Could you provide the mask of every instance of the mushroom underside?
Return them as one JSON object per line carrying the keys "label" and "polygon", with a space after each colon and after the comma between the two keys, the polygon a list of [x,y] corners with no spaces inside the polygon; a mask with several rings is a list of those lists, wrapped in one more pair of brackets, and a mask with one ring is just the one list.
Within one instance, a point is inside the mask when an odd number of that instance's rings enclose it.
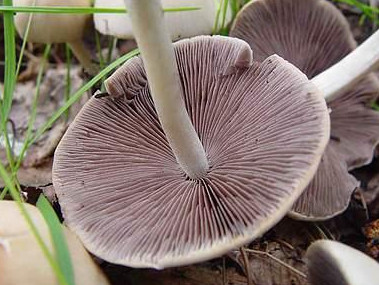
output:
{"label": "mushroom underside", "polygon": [[[273,54],[277,54],[295,65],[310,78],[315,76],[339,61],[357,47],[350,29],[349,24],[337,8],[323,0],[264,0],[250,2],[239,14],[232,28],[230,35],[244,40],[252,47],[256,60],[261,61]],[[323,220],[333,217],[346,209],[349,203],[351,195],[359,184],[347,171],[370,163],[376,146],[379,142],[379,113],[371,109],[370,105],[379,96],[379,82],[372,73],[358,82],[352,89],[348,90],[338,97],[328,102],[328,106],[331,110],[331,139],[315,177],[296,203],[291,212],[291,216],[302,219],[311,220]],[[332,177],[332,173],[339,176]]]}
{"label": "mushroom underside", "polygon": [[122,84],[111,83],[108,90],[118,90],[119,97],[91,98],[70,127],[56,150],[53,169],[53,182],[66,222],[78,235],[90,251],[108,261],[131,266],[160,268],[188,264],[216,257],[261,235],[283,217],[298,197],[314,173],[329,135],[329,120],[324,100],[307,78],[290,64],[274,55],[261,64],[255,63],[250,67],[240,67],[235,50],[240,51],[240,44],[223,37],[201,37],[179,42],[175,49],[186,108],[207,154],[210,168],[206,176],[197,180],[188,179],[177,163],[159,123],[149,91],[141,59],[137,57],[126,63],[121,69]]}

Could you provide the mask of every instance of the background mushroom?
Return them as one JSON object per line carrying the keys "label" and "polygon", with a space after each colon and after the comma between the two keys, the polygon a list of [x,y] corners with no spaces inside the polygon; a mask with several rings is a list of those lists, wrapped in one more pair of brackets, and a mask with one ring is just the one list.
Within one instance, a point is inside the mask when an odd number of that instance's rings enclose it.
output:
{"label": "background mushroom", "polygon": [[[191,37],[198,35],[208,35],[212,33],[217,13],[217,9],[219,5],[225,5],[223,1],[215,0],[162,0],[162,6],[167,8],[184,7],[200,7],[200,9],[195,11],[191,11],[171,13],[166,14],[165,19],[172,40]],[[118,38],[129,39],[134,39],[133,31],[129,15],[99,14],[94,14],[94,20],[96,29],[102,34],[114,36]],[[115,0],[111,1],[107,0],[95,0],[95,7],[110,7],[121,8],[125,7],[123,0]],[[230,19],[231,14],[228,8],[227,21],[231,20]]]}
{"label": "background mushroom", "polygon": [[[252,2],[245,6],[238,16],[229,35],[246,40],[254,51],[255,58],[260,61],[273,54],[278,54],[295,65],[310,78],[312,78],[340,60],[355,49],[356,45],[347,22],[341,13],[331,4],[323,0],[261,0]],[[378,82],[372,74],[360,80],[355,86],[336,98],[327,99],[329,108],[331,108],[331,138],[321,162],[315,177],[294,206],[291,215],[301,219],[320,220],[329,218],[345,210],[349,203],[351,194],[359,184],[353,176],[349,175],[348,170],[371,162],[374,149],[379,140],[379,114],[371,109],[370,105],[379,94]]]}
{"label": "background mushroom", "polygon": [[339,242],[328,240],[320,240],[315,242],[308,248],[306,253],[309,281],[314,285],[333,285],[337,284],[344,285],[364,285],[368,284],[377,285],[379,284],[379,264],[375,260],[355,249]]}
{"label": "background mushroom", "polygon": [[[11,201],[0,201],[0,284],[5,285],[21,284],[36,285],[49,285],[58,284],[56,277],[30,229],[15,202]],[[71,256],[75,278],[76,285],[85,285],[89,284],[98,285],[107,285],[108,282],[102,273],[95,264],[78,239],[69,229],[63,227],[64,233]],[[30,204],[24,204],[27,211],[33,221],[43,240],[47,245],[50,251],[53,252],[53,248],[48,227],[38,209]]]}
{"label": "background mushroom", "polygon": [[[140,56],[130,60],[105,83],[111,97],[91,98],[70,127],[56,150],[53,169],[53,182],[67,224],[78,234],[85,245],[91,252],[110,262],[131,266],[160,268],[188,264],[216,257],[259,236],[283,217],[314,174],[328,137],[329,120],[325,103],[317,89],[295,67],[275,55],[260,64],[251,64],[251,50],[244,41],[223,37],[199,37],[180,41],[174,45],[179,88],[185,109],[205,151],[208,168],[192,177],[171,146],[164,124],[160,124],[161,115],[153,103],[157,90],[150,79],[152,65],[147,65],[149,49],[160,56],[171,47],[170,43],[157,52],[156,48],[165,44],[159,42],[151,48],[146,42],[152,42],[148,35],[160,35],[163,26],[158,1],[140,0],[131,3],[131,15],[149,15],[137,24],[136,33],[145,65],[151,70],[146,74]],[[138,37],[144,24],[151,25],[141,42]],[[154,77],[172,72],[156,66]],[[170,41],[167,34],[163,37],[166,43]]]}
{"label": "background mushroom", "polygon": [[[29,17],[32,17],[31,23],[27,39],[29,42],[46,44],[51,43],[68,43],[73,52],[81,64],[89,73],[94,74],[97,72],[97,68],[95,64],[92,63],[91,56],[89,52],[82,42],[82,38],[86,23],[91,17],[89,14],[43,14],[17,13],[15,17],[15,26],[17,31],[21,38],[23,38],[28,25]],[[77,7],[91,7],[91,0],[68,0],[64,1],[48,0],[14,0],[13,2],[14,6],[54,6]]]}

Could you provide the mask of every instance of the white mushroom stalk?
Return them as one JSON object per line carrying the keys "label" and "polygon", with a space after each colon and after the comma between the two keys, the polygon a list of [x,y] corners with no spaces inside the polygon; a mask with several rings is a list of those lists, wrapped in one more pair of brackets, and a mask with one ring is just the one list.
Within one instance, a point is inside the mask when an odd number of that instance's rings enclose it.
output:
{"label": "white mushroom stalk", "polygon": [[201,178],[206,174],[209,167],[204,149],[187,113],[182,95],[182,90],[175,58],[173,47],[163,19],[164,14],[161,5],[160,0],[125,0],[125,5],[130,13],[134,34],[143,59],[146,72],[152,96],[158,116],[169,143],[178,162],[187,175],[193,179]]}
{"label": "white mushroom stalk", "polygon": [[323,92],[325,99],[329,102],[348,89],[368,73],[378,68],[379,68],[379,30],[352,52],[337,63],[318,75],[314,77],[311,81]]}
{"label": "white mushroom stalk", "polygon": [[82,41],[76,41],[72,42],[67,42],[70,47],[73,53],[86,72],[91,75],[95,75],[97,74],[99,70],[99,66],[95,63],[92,60],[92,59],[91,55],[89,51],[85,46]]}

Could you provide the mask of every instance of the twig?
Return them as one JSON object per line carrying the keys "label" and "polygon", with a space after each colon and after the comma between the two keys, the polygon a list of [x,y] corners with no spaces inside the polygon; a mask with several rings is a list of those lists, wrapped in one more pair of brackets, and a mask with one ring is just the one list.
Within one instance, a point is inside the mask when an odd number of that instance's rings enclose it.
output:
{"label": "twig", "polygon": [[279,239],[275,239],[273,240],[280,244],[286,247],[291,250],[295,250],[295,248],[289,243],[283,240]]}
{"label": "twig", "polygon": [[227,277],[226,266],[225,262],[226,264],[225,256],[223,256],[222,259],[222,271],[223,281],[223,285],[227,285]]}
{"label": "twig", "polygon": [[243,260],[247,276],[247,285],[254,285],[251,277],[252,277],[250,273],[250,269],[249,262],[246,252],[248,249],[241,247],[240,250]]}
{"label": "twig", "polygon": [[366,219],[369,220],[370,218],[370,217],[367,204],[362,192],[362,191],[359,187],[356,191],[357,195],[359,195],[359,198],[363,207],[365,211]]}
{"label": "twig", "polygon": [[306,274],[300,271],[286,263],[282,261],[276,257],[267,252],[259,251],[260,250],[245,249],[245,251],[249,253],[261,255],[266,256],[270,258],[278,263],[284,267],[290,270],[300,276],[304,278],[307,278]]}

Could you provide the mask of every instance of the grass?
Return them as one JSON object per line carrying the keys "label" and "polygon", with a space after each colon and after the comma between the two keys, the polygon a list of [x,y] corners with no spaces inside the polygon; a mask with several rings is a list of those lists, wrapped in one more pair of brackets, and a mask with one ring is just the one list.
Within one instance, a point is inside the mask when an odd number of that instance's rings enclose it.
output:
{"label": "grass", "polygon": [[72,264],[71,257],[69,252],[67,243],[65,239],[63,230],[59,220],[50,204],[46,198],[41,194],[37,202],[37,206],[42,214],[49,228],[52,239],[54,245],[55,251],[57,258],[57,262],[60,268],[65,279],[65,283],[69,285],[75,285],[75,281],[74,272]]}
{"label": "grass", "polygon": [[245,4],[251,1],[252,0],[220,0],[220,3],[218,3],[218,8],[216,14],[213,30],[213,34],[226,35],[228,35],[230,27],[228,19],[231,19],[230,24],[237,15],[238,13]]}
{"label": "grass", "polygon": [[339,2],[347,4],[351,6],[355,7],[361,11],[363,15],[362,14],[363,18],[361,19],[367,18],[374,23],[379,24],[378,13],[379,15],[379,8],[375,7],[372,7],[358,0],[334,0],[335,2]]}

